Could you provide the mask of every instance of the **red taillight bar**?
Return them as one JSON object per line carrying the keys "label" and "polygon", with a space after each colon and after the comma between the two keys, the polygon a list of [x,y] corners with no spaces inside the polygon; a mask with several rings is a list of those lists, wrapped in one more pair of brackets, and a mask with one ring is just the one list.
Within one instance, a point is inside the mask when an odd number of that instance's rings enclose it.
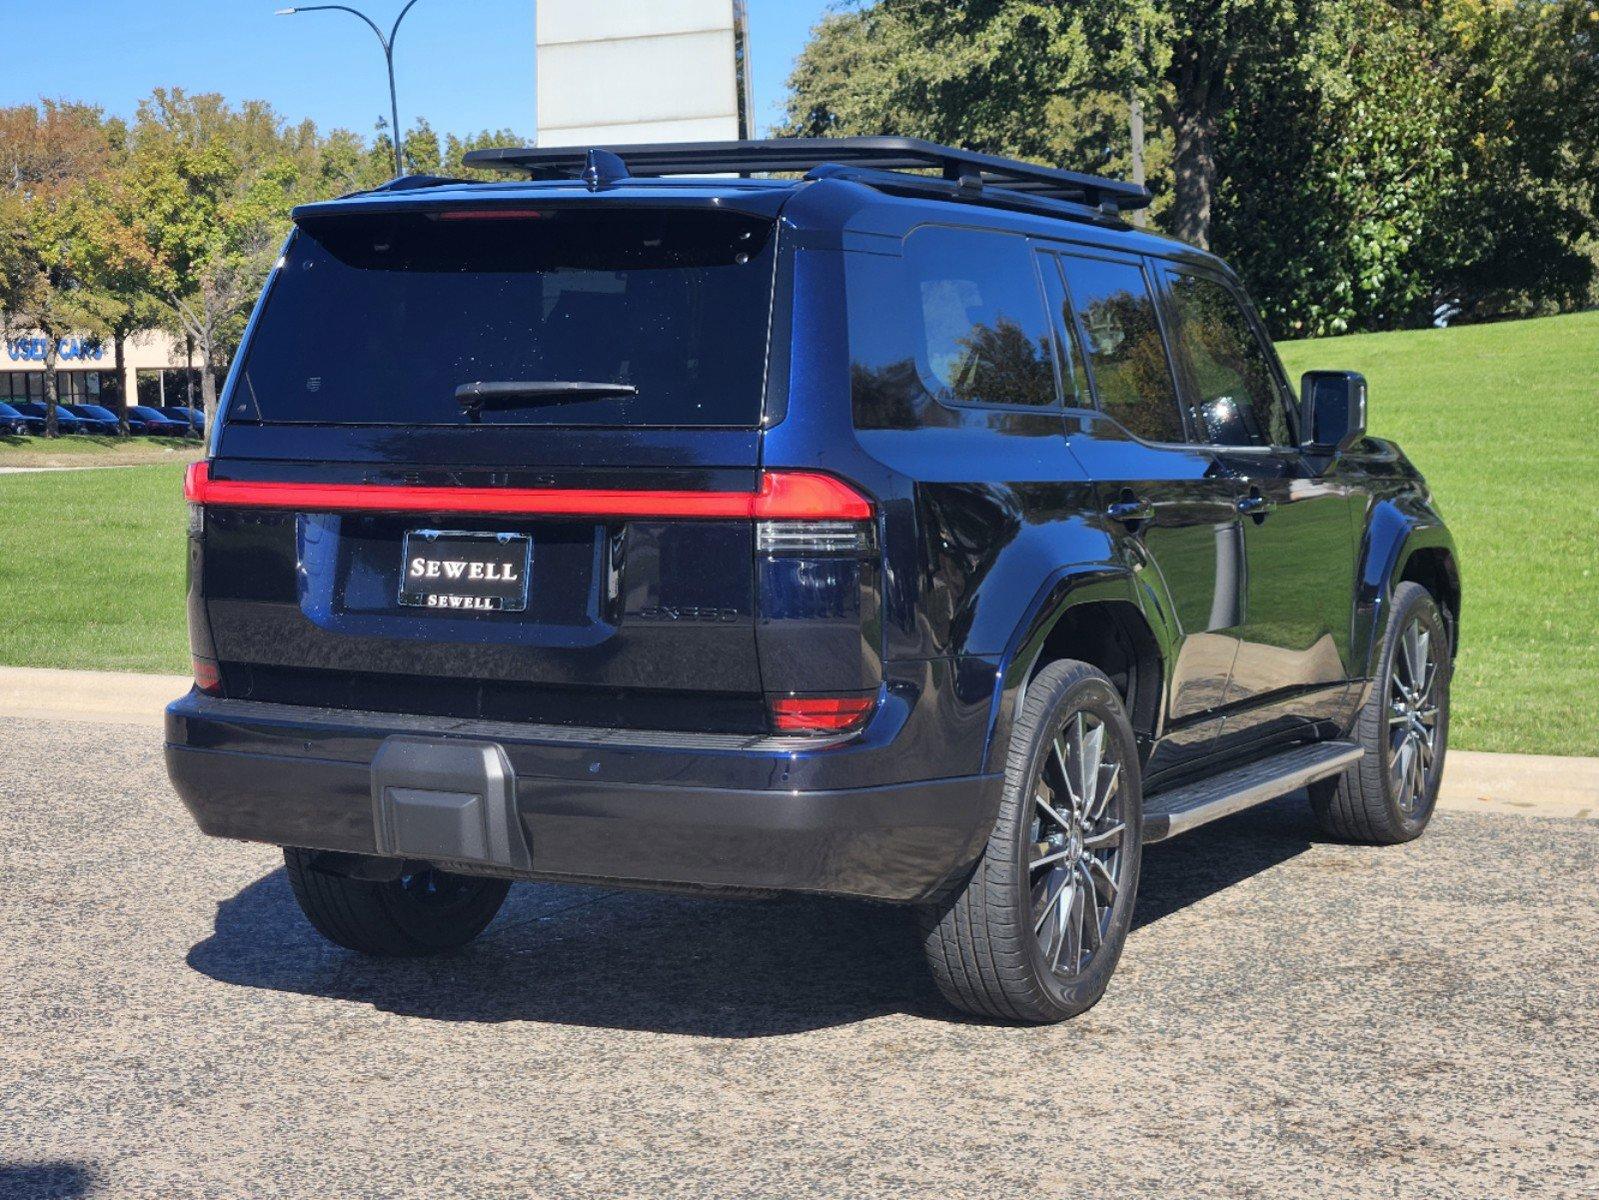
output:
{"label": "red taillight bar", "polygon": [[624,516],[672,518],[743,518],[761,520],[870,520],[872,503],[844,482],[829,475],[795,471],[764,471],[758,492],[620,489],[500,488],[211,480],[208,463],[198,462],[189,466],[184,483],[185,500],[200,505],[284,508],[306,511],[348,511],[470,513],[509,515]]}

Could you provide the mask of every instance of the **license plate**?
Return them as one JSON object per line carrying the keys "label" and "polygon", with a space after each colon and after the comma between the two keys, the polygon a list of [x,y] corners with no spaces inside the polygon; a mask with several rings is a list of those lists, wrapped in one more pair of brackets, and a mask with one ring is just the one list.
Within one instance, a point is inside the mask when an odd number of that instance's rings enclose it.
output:
{"label": "license plate", "polygon": [[531,560],[531,538],[522,534],[412,530],[405,534],[399,598],[399,604],[446,611],[525,611]]}

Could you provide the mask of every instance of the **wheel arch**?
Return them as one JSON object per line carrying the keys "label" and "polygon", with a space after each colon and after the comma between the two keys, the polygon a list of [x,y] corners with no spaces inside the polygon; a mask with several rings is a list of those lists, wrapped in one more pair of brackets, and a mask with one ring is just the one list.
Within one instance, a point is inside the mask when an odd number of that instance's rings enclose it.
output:
{"label": "wheel arch", "polygon": [[1067,658],[1086,662],[1104,672],[1120,691],[1139,742],[1145,745],[1160,733],[1166,684],[1165,671],[1176,636],[1157,606],[1153,619],[1141,599],[1133,570],[1122,564],[1085,564],[1059,570],[1044,584],[1007,647],[1000,666],[996,711],[985,757],[990,765],[1008,740],[1013,715],[1019,710],[1028,684],[1047,663]]}
{"label": "wheel arch", "polygon": [[1444,612],[1450,635],[1452,654],[1458,647],[1462,593],[1458,555],[1453,538],[1439,515],[1418,496],[1407,496],[1381,502],[1375,506],[1363,539],[1362,563],[1352,636],[1356,662],[1363,664],[1367,678],[1373,673],[1387,627],[1394,589],[1402,582],[1415,582],[1427,589]]}
{"label": "wheel arch", "polygon": [[1417,547],[1405,556],[1393,585],[1408,581],[1418,583],[1430,593],[1443,612],[1450,635],[1451,656],[1458,650],[1461,591],[1458,565],[1452,547],[1441,545],[1424,545]]}

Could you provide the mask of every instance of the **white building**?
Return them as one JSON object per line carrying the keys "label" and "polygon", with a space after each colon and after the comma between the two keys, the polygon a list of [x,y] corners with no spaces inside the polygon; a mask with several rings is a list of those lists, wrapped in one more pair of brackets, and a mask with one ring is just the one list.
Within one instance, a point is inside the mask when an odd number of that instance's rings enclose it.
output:
{"label": "white building", "polygon": [[[189,404],[189,383],[192,379],[196,404],[199,396],[198,378],[190,366],[184,341],[162,331],[149,331],[132,336],[125,344],[125,372],[122,385],[129,404]],[[99,340],[87,335],[69,335],[58,339],[58,398],[64,403],[111,404],[118,395],[114,349],[110,339]],[[16,333],[4,337],[4,354],[0,358],[0,400],[43,400],[44,391],[44,365],[48,343],[39,333]]]}
{"label": "white building", "polygon": [[747,25],[743,0],[539,0],[536,11],[538,144],[542,146],[599,146],[647,142],[729,140],[754,136],[753,95],[747,55]]}

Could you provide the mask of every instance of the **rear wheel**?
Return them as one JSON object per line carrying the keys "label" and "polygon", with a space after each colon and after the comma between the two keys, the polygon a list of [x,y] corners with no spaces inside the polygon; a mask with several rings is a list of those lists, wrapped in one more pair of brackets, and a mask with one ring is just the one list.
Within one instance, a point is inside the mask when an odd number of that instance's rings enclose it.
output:
{"label": "rear wheel", "polygon": [[982,858],[962,888],[925,913],[924,945],[934,978],[945,997],[961,1009],[984,1016],[1041,1023],[1060,1021],[1084,1011],[1100,999],[1119,958],[1132,917],[1141,860],[1141,789],[1136,742],[1119,696],[1107,677],[1086,663],[1064,660],[1046,666],[1032,682],[1012,734],[1001,810]]}
{"label": "rear wheel", "polygon": [[423,955],[461,947],[482,932],[500,908],[510,885],[506,880],[454,874],[426,866],[407,870],[394,880],[363,880],[325,872],[314,867],[315,852],[285,847],[285,866],[294,895],[305,915],[320,934],[339,945],[364,954],[387,957]]}
{"label": "rear wheel", "polygon": [[1451,661],[1449,635],[1442,614],[1432,596],[1417,583],[1405,582],[1395,589],[1383,650],[1371,692],[1356,721],[1355,734],[1365,756],[1343,774],[1310,786],[1310,799],[1321,824],[1334,837],[1374,844],[1397,844],[1419,836],[1431,817],[1443,771],[1447,741]]}

